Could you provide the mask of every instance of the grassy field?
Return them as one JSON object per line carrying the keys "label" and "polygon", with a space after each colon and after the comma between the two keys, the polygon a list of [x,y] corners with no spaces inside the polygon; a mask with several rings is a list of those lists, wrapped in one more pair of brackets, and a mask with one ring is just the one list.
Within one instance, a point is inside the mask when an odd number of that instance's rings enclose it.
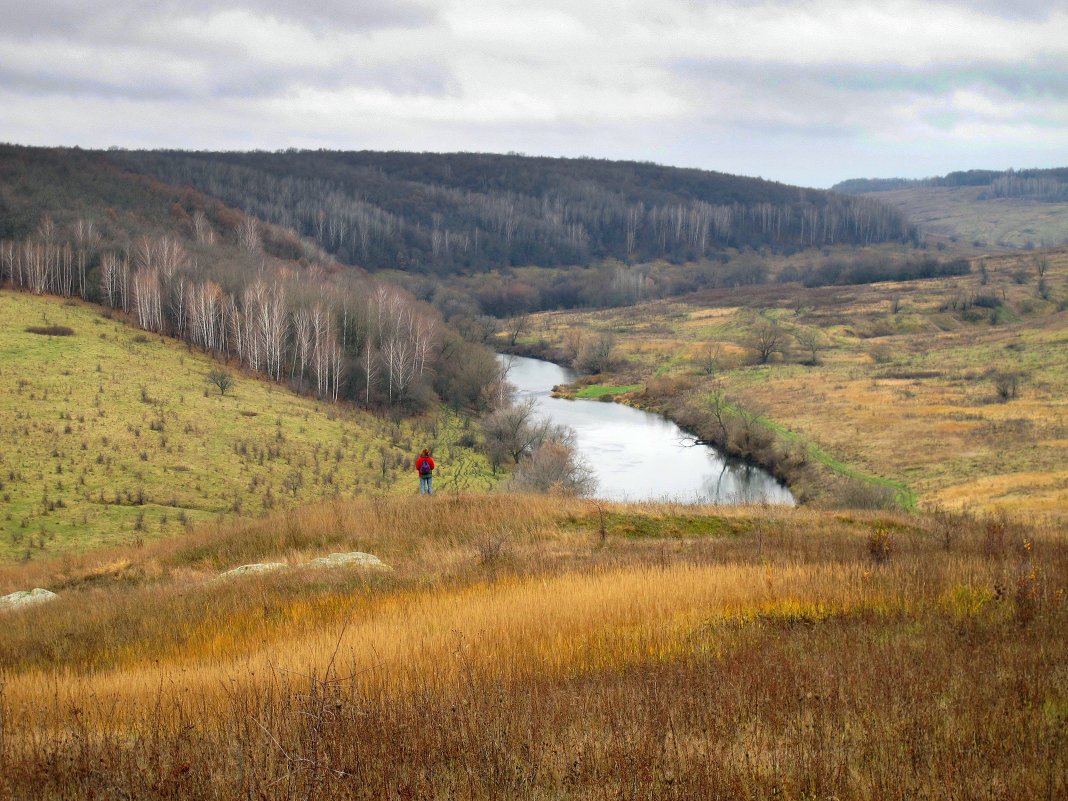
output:
{"label": "grassy field", "polygon": [[1068,243],[1068,202],[1045,202],[1023,198],[998,198],[980,199],[980,195],[991,190],[987,187],[918,187],[914,188],[874,193],[870,197],[901,209],[932,240],[955,246],[1001,249],[1016,249],[1028,246],[1055,246]]}
{"label": "grassy field", "polygon": [[[501,495],[339,500],[257,521],[212,524],[188,535],[129,549],[0,567],[0,588],[37,585],[60,590],[58,601],[5,615],[0,632],[0,798],[473,798],[1052,799],[1068,794],[1068,545],[1062,531],[997,517],[747,508],[599,505],[578,500]],[[312,555],[356,548],[374,552],[394,567],[391,572],[289,570],[268,576],[218,581],[216,571],[252,560],[304,561]]]}
{"label": "grassy field", "polygon": [[[974,262],[972,275],[944,279],[808,289],[792,284],[704,292],[682,299],[593,312],[536,315],[520,345],[528,351],[567,361],[585,336],[612,335],[619,367],[582,391],[612,393],[639,383],[641,388],[618,398],[666,412],[697,427],[717,428],[711,411],[717,397],[732,419],[731,441],[750,435],[774,437],[774,456],[803,498],[828,499],[846,483],[888,488],[903,503],[989,511],[999,508],[1064,518],[1068,505],[1068,314],[1068,251],[993,257]],[[758,333],[772,326],[782,341],[762,365],[756,350]]]}
{"label": "grassy field", "polygon": [[[419,448],[432,447],[440,465],[438,490],[487,489],[495,483],[483,458],[454,444],[464,432],[462,420],[443,411],[420,421],[396,423],[346,408],[324,404],[247,375],[235,374],[235,387],[223,396],[205,378],[219,363],[175,341],[154,336],[103,315],[98,306],[0,291],[0,561],[121,543],[137,543],[186,530],[192,523],[221,515],[256,515],[326,497],[412,492],[417,486],[410,466]],[[68,329],[58,336],[46,331]]]}

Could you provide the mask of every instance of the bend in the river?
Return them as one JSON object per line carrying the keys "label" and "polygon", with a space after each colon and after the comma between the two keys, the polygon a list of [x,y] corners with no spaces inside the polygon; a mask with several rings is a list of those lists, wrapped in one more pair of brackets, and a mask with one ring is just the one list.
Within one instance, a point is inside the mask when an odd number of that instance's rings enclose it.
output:
{"label": "bend in the river", "polygon": [[620,404],[586,400],[571,400],[551,397],[552,387],[574,381],[575,372],[549,362],[518,356],[500,356],[508,365],[508,381],[516,387],[518,399],[534,398],[538,413],[575,430],[578,453],[591,468],[597,483],[596,496],[604,499],[633,501],[666,500],[699,503],[766,503],[794,505],[796,501],[790,491],[762,468],[723,455],[712,447],[694,444],[694,438],[684,432],[674,423],[661,416]]}

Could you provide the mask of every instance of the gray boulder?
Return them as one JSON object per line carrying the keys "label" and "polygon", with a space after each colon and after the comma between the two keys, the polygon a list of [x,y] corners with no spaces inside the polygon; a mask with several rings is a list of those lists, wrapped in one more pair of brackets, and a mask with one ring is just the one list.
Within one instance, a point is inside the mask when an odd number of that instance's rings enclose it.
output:
{"label": "gray boulder", "polygon": [[42,588],[37,588],[27,591],[19,591],[4,596],[0,596],[0,611],[14,609],[22,608],[50,601],[58,597],[57,594]]}
{"label": "gray boulder", "polygon": [[285,563],[273,562],[271,563],[255,563],[240,566],[224,572],[220,574],[220,578],[238,577],[266,573],[284,569],[288,566]]}
{"label": "gray boulder", "polygon": [[391,568],[374,555],[362,552],[349,552],[347,553],[333,553],[327,556],[318,558],[309,562],[304,566],[311,568],[358,567],[383,570],[390,570]]}

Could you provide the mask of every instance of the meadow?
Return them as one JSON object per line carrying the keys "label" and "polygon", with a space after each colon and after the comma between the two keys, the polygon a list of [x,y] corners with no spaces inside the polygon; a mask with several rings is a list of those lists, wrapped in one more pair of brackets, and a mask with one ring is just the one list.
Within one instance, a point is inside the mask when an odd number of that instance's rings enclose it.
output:
{"label": "meadow", "polygon": [[[455,798],[1054,799],[1068,793],[1068,547],[1063,530],[997,516],[605,504],[544,496],[458,495],[430,499],[387,497],[331,501],[257,520],[207,523],[189,535],[128,548],[0,568],[0,586],[59,586],[59,600],[4,616],[0,642],[0,798]],[[377,553],[392,571],[311,571],[295,567],[310,555],[353,548]],[[288,561],[294,568],[266,576],[218,581],[217,571],[249,560]]]}
{"label": "meadow", "polygon": [[[585,396],[611,394],[618,400],[664,412],[709,439],[719,435],[721,413],[732,445],[780,468],[798,494],[812,502],[847,505],[892,503],[988,512],[1000,509],[1064,519],[1068,496],[1068,251],[974,259],[970,275],[854,286],[805,287],[795,283],[705,291],[681,298],[600,311],[543,313],[532,317],[517,345],[523,351],[564,361],[572,360],[590,338],[612,338],[614,366],[602,374],[584,379],[574,388]],[[759,349],[768,336],[776,340],[763,359]]]}
{"label": "meadow", "polygon": [[951,247],[1015,250],[1027,247],[1064,245],[1067,236],[1068,203],[1012,197],[998,198],[987,197],[991,188],[980,186],[960,187],[918,187],[875,193],[871,197],[900,209],[916,224],[922,228],[930,240],[939,241]]}
{"label": "meadow", "polygon": [[[222,364],[178,341],[141,331],[94,305],[0,290],[0,560],[25,559],[122,543],[135,544],[186,531],[196,523],[219,516],[254,516],[325,497],[412,492],[416,488],[411,466],[418,449],[433,448],[440,464],[438,489],[486,490],[496,482],[483,457],[457,445],[470,421],[443,409],[414,420],[381,418],[346,406],[323,404]],[[219,369],[229,369],[235,385],[223,394],[207,378]]]}

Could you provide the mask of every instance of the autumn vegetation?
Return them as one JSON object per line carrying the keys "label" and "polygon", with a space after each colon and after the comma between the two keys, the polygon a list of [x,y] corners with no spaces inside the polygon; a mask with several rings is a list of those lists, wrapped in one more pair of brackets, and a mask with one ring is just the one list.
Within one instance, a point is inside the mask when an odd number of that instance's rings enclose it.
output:
{"label": "autumn vegetation", "polygon": [[[979,245],[929,240],[883,200],[646,164],[463,154],[102,152],[0,147],[0,596],[40,586],[59,597],[27,607],[0,601],[0,799],[664,799],[1053,799],[1068,796],[1068,446],[1067,251],[1051,249],[978,257]],[[493,349],[550,357],[582,373],[564,395],[635,404],[673,417],[699,442],[763,466],[792,486],[798,507],[617,504],[588,497],[590,468],[574,459],[571,434],[511,400]],[[932,190],[994,191],[993,200],[1057,203],[1059,175],[974,175]],[[438,464],[433,497],[416,496],[412,457],[429,446]],[[388,567],[316,567],[320,556],[373,553]]]}
{"label": "autumn vegetation", "polygon": [[1068,169],[971,170],[919,180],[886,179],[846,181],[831,187],[836,191],[877,199],[898,209],[924,231],[925,238],[938,248],[971,249],[973,253],[1054,247],[1066,244],[1066,223],[1068,219]]}
{"label": "autumn vegetation", "polygon": [[[1068,790],[1068,698],[1056,667],[1066,661],[1068,548],[1060,531],[1000,517],[608,505],[533,496],[456,496],[333,502],[256,521],[212,526],[143,548],[3,569],[0,587],[47,582],[64,590],[53,604],[6,617],[0,633],[0,796],[13,798],[180,797],[675,798],[1056,798]],[[223,567],[268,558],[299,564],[309,555],[354,548],[375,552],[394,568],[388,573],[286,571],[257,579],[212,580]]]}
{"label": "autumn vegetation", "polygon": [[573,391],[598,394],[598,387],[629,387],[619,400],[666,413],[697,436],[764,465],[787,480],[803,500],[832,505],[911,508],[936,506],[991,511],[1002,508],[1062,518],[1068,506],[1064,399],[1068,394],[1068,353],[1063,346],[1068,283],[1068,254],[1063,250],[975,259],[965,275],[864,285],[807,288],[791,283],[706,291],[681,298],[598,311],[546,313],[528,316],[516,350],[582,366],[580,355],[590,342],[613,341],[607,367],[580,380]]}
{"label": "autumn vegetation", "polygon": [[[11,236],[0,236],[0,284],[39,295],[77,297],[117,310],[145,331],[170,336],[266,378],[331,401],[349,400],[367,407],[398,409],[403,415],[423,411],[440,398],[457,408],[483,406],[486,389],[497,381],[495,370],[477,368],[492,364],[491,354],[444,326],[439,312],[396,285],[371,278],[361,271],[342,269],[333,258],[290,230],[266,224],[191,189],[180,190],[123,172],[100,156],[79,151],[49,150],[0,146],[0,177],[8,188],[4,226]],[[57,197],[49,190],[73,170],[86,182]],[[117,200],[123,213],[107,203]]]}
{"label": "autumn vegetation", "polygon": [[295,230],[343,262],[373,270],[397,268],[440,275],[510,266],[579,266],[603,259],[696,261],[717,254],[727,247],[802,248],[827,245],[910,241],[916,232],[902,215],[879,201],[703,170],[673,168],[647,163],[463,153],[336,152],[300,150],[249,153],[115,150],[102,154],[108,161],[174,185],[189,185],[266,220]]}

